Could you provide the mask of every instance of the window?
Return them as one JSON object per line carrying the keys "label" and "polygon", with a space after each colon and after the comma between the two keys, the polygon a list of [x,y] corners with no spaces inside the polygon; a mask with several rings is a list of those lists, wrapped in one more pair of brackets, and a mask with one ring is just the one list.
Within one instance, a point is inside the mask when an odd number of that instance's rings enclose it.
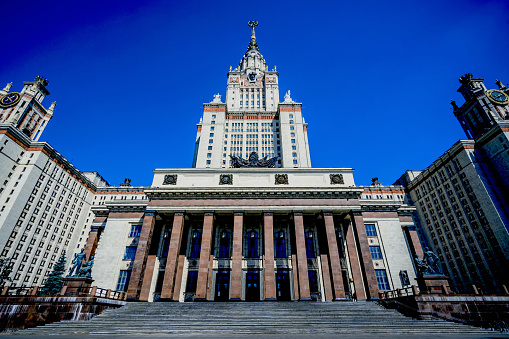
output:
{"label": "window", "polygon": [[200,257],[201,243],[201,238],[202,234],[200,230],[194,230],[192,233],[192,240],[190,258],[198,258]]}
{"label": "window", "polygon": [[248,249],[247,258],[258,258],[258,233],[254,231],[252,231],[248,233]]}
{"label": "window", "polygon": [[292,155],[293,157],[297,157],[297,153],[295,152],[293,152]]}
{"label": "window", "polygon": [[379,246],[370,246],[370,250],[372,259],[382,259],[382,257],[381,250]]}
{"label": "window", "polygon": [[213,126],[211,126],[210,129],[212,131],[214,131],[215,127]]}
{"label": "window", "polygon": [[297,165],[298,163],[296,159],[294,159],[293,162],[294,165]]}
{"label": "window", "polygon": [[221,234],[219,250],[219,258],[230,258],[230,246],[231,232],[229,231],[223,231]]}
{"label": "window", "polygon": [[209,137],[212,137],[210,138],[214,137],[214,133],[210,133]]}
{"label": "window", "polygon": [[294,126],[290,126],[290,130],[294,130]]}
{"label": "window", "polygon": [[376,279],[377,279],[378,287],[380,291],[385,290],[390,290],[390,289],[387,277],[386,272],[385,270],[375,269]]}
{"label": "window", "polygon": [[136,246],[127,246],[125,251],[124,258],[122,259],[127,260],[131,260],[135,258],[135,256],[137,248]]}
{"label": "window", "polygon": [[212,150],[212,146],[208,146],[208,150]]}
{"label": "window", "polygon": [[196,292],[197,284],[198,272],[196,271],[189,271],[187,280],[186,289],[186,293],[194,293]]}
{"label": "window", "polygon": [[213,139],[209,139],[209,144],[212,144],[213,143]]}
{"label": "window", "polygon": [[296,150],[296,146],[294,145],[292,145],[292,150]]}
{"label": "window", "polygon": [[284,231],[279,231],[274,234],[275,257],[276,258],[285,258],[286,256],[286,252],[285,235]]}
{"label": "window", "polygon": [[212,154],[211,153],[207,153],[207,158],[211,158]]}
{"label": "window", "polygon": [[206,163],[208,165],[212,164],[211,163],[211,160],[207,160]]}
{"label": "window", "polygon": [[295,143],[295,139],[291,139],[291,143]]}
{"label": "window", "polygon": [[374,224],[365,224],[366,234],[368,236],[377,236],[376,229]]}
{"label": "window", "polygon": [[121,270],[119,276],[116,289],[118,291],[122,291],[126,292],[128,287],[131,271],[125,270]]}
{"label": "window", "polygon": [[306,253],[307,257],[310,258],[315,258],[315,255],[313,243],[313,233],[312,231],[309,231],[305,232]]}
{"label": "window", "polygon": [[213,116],[212,114],[212,119],[215,119],[216,117],[215,113]]}
{"label": "window", "polygon": [[141,233],[142,225],[132,225],[129,237],[139,237]]}

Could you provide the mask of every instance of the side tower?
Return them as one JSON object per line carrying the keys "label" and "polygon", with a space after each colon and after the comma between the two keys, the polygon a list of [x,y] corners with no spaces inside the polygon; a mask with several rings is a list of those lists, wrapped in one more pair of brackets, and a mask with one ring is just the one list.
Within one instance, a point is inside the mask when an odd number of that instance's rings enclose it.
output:
{"label": "side tower", "polygon": [[256,41],[255,28],[259,23],[250,21],[251,33],[251,39],[245,54],[236,68],[227,72],[227,86],[225,102],[221,102],[221,94],[216,94],[212,102],[204,104],[204,114],[198,126],[193,167],[200,168],[227,168],[231,167],[229,155],[245,158],[252,152],[257,152],[260,157],[281,157],[276,167],[294,168],[304,168],[311,167],[307,134],[307,125],[302,117],[301,110],[302,104],[292,100],[288,91],[284,103],[279,103],[279,88],[278,73],[275,67],[270,70],[260,52]]}
{"label": "side tower", "polygon": [[13,83],[8,83],[4,89],[0,91],[0,123],[10,124],[17,128],[34,141],[38,141],[47,124],[52,117],[54,108],[56,104],[54,101],[47,110],[42,104],[43,99],[51,93],[45,88],[48,84],[48,80],[42,77],[37,76],[34,81],[25,81],[24,86],[21,92],[9,92]]}

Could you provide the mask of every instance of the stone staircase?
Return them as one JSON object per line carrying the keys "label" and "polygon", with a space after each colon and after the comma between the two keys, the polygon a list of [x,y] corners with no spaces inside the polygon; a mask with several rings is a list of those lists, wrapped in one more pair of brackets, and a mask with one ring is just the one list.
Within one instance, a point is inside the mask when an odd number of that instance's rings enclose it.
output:
{"label": "stone staircase", "polygon": [[372,334],[399,335],[426,335],[432,337],[439,335],[496,336],[496,332],[445,321],[429,320],[417,320],[403,316],[394,310],[389,310],[370,302],[342,302],[326,303],[304,302],[212,303],[164,303],[129,303],[121,308],[108,310],[88,321],[65,321],[16,332],[11,335],[35,336],[56,335],[177,335],[214,337],[248,335],[264,336],[269,335],[281,336],[326,335],[368,335]]}

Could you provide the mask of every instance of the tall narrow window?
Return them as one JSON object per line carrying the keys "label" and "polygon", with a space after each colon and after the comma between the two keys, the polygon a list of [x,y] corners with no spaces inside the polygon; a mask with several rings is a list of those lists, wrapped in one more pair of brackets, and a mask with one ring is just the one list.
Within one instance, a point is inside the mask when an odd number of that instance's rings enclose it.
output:
{"label": "tall narrow window", "polygon": [[377,234],[376,229],[374,224],[365,224],[366,234],[368,236],[377,236]]}
{"label": "tall narrow window", "polygon": [[125,270],[121,270],[119,276],[117,284],[116,291],[127,291],[127,289],[129,282],[131,271]]}
{"label": "tall narrow window", "polygon": [[135,256],[137,248],[136,246],[127,246],[125,252],[124,256],[124,260],[130,260],[135,259]]}
{"label": "tall narrow window", "polygon": [[387,277],[386,271],[381,269],[375,269],[375,272],[379,290],[390,290],[390,289]]}
{"label": "tall narrow window", "polygon": [[200,257],[201,243],[201,238],[202,234],[201,231],[195,230],[192,233],[190,258],[198,258]]}
{"label": "tall narrow window", "polygon": [[286,256],[286,250],[285,235],[284,231],[279,231],[274,234],[275,250],[275,258],[285,258]]}
{"label": "tall narrow window", "polygon": [[306,232],[305,233],[306,251],[307,258],[315,258],[315,253],[313,243],[313,233],[312,231],[308,231]]}
{"label": "tall narrow window", "polygon": [[372,259],[382,259],[382,257],[381,250],[379,246],[370,246],[370,251]]}
{"label": "tall narrow window", "polygon": [[258,233],[254,231],[252,231],[248,233],[248,253],[247,257],[250,258],[258,258]]}
{"label": "tall narrow window", "polygon": [[132,225],[129,237],[139,237],[141,233],[141,231],[142,225]]}
{"label": "tall narrow window", "polygon": [[230,258],[230,244],[231,232],[229,231],[222,231],[221,234],[219,250],[219,258]]}

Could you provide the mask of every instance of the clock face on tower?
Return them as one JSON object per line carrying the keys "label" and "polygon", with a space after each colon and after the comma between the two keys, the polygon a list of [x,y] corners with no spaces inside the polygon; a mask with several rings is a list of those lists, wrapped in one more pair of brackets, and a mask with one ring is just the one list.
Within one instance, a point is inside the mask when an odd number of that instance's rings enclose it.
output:
{"label": "clock face on tower", "polygon": [[487,92],[487,94],[488,98],[493,102],[499,104],[505,104],[509,103],[509,96],[502,92],[502,91],[495,90],[491,90]]}
{"label": "clock face on tower", "polygon": [[251,72],[253,73],[248,74],[248,78],[250,82],[255,82],[257,78],[257,74],[255,72]]}
{"label": "clock face on tower", "polygon": [[19,93],[15,92],[11,93],[10,93],[4,96],[0,99],[0,107],[4,108],[13,106],[18,103],[21,98],[21,96]]}

